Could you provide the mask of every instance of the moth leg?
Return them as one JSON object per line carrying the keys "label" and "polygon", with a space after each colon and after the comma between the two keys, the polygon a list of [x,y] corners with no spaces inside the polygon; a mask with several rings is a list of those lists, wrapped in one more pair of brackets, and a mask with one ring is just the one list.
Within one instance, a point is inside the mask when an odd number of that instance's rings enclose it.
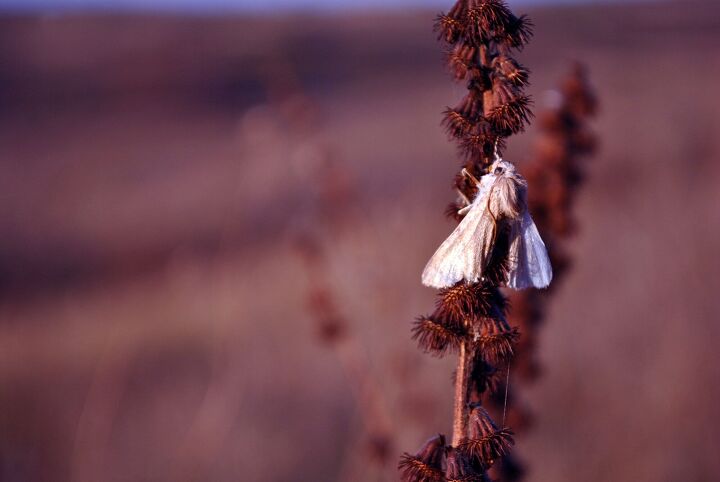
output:
{"label": "moth leg", "polygon": [[468,198],[460,189],[456,189],[457,192],[459,196],[464,203],[464,204],[466,207],[470,205],[472,203],[471,202]]}
{"label": "moth leg", "polygon": [[463,168],[461,172],[461,174],[467,177],[474,183],[477,185],[481,184],[480,183],[477,178],[476,178],[465,168]]}
{"label": "moth leg", "polygon": [[467,196],[459,189],[455,189],[458,194],[458,195],[464,204],[464,207],[458,210],[458,215],[464,215],[469,211],[471,207],[471,203]]}
{"label": "moth leg", "polygon": [[459,210],[458,211],[458,215],[464,215],[470,210],[472,206],[470,204]]}

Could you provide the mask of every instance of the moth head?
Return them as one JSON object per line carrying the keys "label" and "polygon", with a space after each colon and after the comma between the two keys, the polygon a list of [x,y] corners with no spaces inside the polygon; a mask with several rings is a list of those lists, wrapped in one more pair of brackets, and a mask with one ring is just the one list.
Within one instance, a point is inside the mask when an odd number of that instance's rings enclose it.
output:
{"label": "moth head", "polygon": [[491,165],[491,173],[494,177],[492,194],[494,207],[493,212],[497,215],[502,215],[511,219],[518,219],[526,208],[527,188],[527,184],[525,180],[520,174],[516,172],[515,166],[510,162],[502,160],[498,160]]}
{"label": "moth head", "polygon": [[515,173],[515,166],[511,163],[505,160],[499,159],[492,164],[489,172],[495,176],[510,175]]}

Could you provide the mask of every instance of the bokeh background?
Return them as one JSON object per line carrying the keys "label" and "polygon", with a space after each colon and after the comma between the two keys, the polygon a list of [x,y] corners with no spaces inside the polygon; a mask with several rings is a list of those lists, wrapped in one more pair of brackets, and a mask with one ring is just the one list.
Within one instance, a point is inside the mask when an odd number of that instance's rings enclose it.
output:
{"label": "bokeh background", "polygon": [[[410,337],[411,320],[432,308],[435,293],[418,282],[425,261],[453,226],[443,215],[459,160],[439,125],[441,111],[462,97],[463,87],[450,81],[432,30],[433,16],[452,2],[424,2],[339,9],[333,2],[302,8],[239,1],[209,8],[146,3],[144,11],[120,2],[6,2],[0,21],[0,480],[9,482],[222,481],[395,481],[394,461],[433,434],[450,431],[452,358],[437,359],[421,354]],[[516,451],[528,463],[528,481],[663,481],[706,482],[720,479],[719,257],[720,228],[720,3],[711,0],[696,2],[533,5],[510,3],[516,12],[531,14],[537,35],[519,59],[532,70],[531,87],[538,111],[575,59],[585,63],[601,106],[592,128],[600,141],[597,154],[586,162],[586,182],[575,207],[579,229],[571,244],[574,266],[555,294],[538,344],[543,376],[520,394],[535,414],[533,428],[518,437]],[[341,351],[322,343],[307,297],[320,275],[330,287],[353,350]],[[377,467],[368,457],[367,414],[357,388],[358,371],[373,381],[375,406],[393,435],[389,467]],[[531,156],[536,129],[511,139],[506,157],[521,165]],[[322,254],[318,276],[303,259],[308,237]]]}

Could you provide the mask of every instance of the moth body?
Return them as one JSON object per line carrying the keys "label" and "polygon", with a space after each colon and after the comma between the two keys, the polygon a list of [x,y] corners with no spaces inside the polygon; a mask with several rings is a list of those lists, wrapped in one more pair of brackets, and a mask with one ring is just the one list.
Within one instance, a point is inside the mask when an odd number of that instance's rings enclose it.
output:
{"label": "moth body", "polygon": [[441,245],[426,265],[422,275],[423,285],[440,289],[452,286],[462,280],[471,283],[480,281],[487,266],[497,234],[498,222],[505,222],[510,224],[510,240],[508,254],[508,273],[506,285],[514,290],[532,287],[543,288],[549,285],[552,278],[552,270],[545,246],[527,209],[527,183],[515,170],[514,165],[499,158],[491,167],[490,172],[476,181],[478,192],[472,203],[459,211],[465,216],[455,229]]}

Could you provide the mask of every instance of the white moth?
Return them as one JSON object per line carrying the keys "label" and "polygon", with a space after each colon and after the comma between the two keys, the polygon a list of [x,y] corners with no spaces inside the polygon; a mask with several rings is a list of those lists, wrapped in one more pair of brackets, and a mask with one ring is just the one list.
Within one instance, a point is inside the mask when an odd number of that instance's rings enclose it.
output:
{"label": "white moth", "polygon": [[543,288],[548,286],[552,278],[552,269],[545,246],[527,209],[527,181],[517,173],[513,164],[498,158],[491,167],[489,172],[478,181],[467,170],[462,170],[477,186],[479,192],[471,204],[463,195],[467,205],[458,212],[466,215],[456,228],[431,257],[422,274],[422,284],[439,289],[451,286],[462,280],[469,282],[477,282],[482,279],[495,241],[498,220],[510,223],[510,234],[508,256],[508,271],[507,288],[522,289],[529,287]]}

